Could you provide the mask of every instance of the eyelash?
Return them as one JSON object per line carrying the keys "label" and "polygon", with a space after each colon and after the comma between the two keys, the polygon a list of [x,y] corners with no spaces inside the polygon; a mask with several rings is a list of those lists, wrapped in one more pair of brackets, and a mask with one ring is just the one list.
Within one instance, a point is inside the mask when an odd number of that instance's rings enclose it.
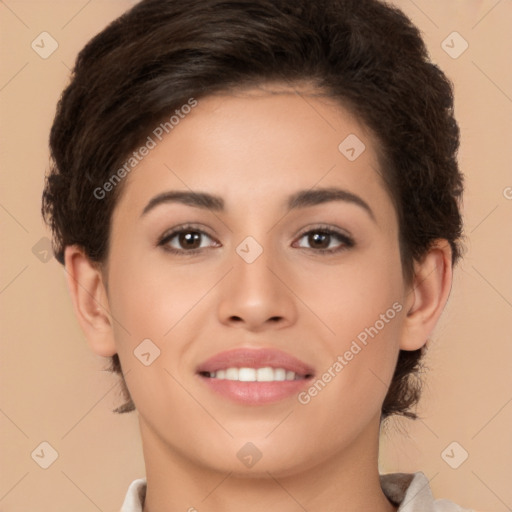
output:
{"label": "eyelash", "polygon": [[[355,246],[354,240],[346,234],[326,226],[319,226],[303,232],[298,236],[299,240],[305,236],[314,233],[319,233],[336,237],[342,244],[341,246],[333,249],[320,249],[299,247],[316,253],[327,254],[332,254],[344,251]],[[182,249],[176,249],[168,246],[169,242],[178,235],[184,233],[197,233],[212,238],[209,234],[193,225],[185,225],[170,232],[163,235],[158,242],[156,246],[161,246],[168,252],[181,256],[192,256],[204,250],[206,248],[197,248],[188,250]]]}

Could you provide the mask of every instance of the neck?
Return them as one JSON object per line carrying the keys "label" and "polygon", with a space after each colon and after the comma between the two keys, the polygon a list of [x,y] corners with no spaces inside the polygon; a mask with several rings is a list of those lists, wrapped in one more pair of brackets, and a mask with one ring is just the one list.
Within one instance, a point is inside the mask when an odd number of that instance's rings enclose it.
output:
{"label": "neck", "polygon": [[255,472],[256,465],[249,474],[239,472],[238,468],[232,470],[220,471],[188,458],[162,441],[143,420],[139,417],[146,465],[147,488],[144,512],[176,511],[199,512],[206,510],[213,512],[262,512],[295,512],[299,510],[330,512],[348,511],[396,512],[397,508],[391,504],[384,494],[380,485],[377,460],[378,454],[378,422],[372,425],[344,450],[330,455],[312,464],[305,462],[306,469],[284,473],[270,470]]}

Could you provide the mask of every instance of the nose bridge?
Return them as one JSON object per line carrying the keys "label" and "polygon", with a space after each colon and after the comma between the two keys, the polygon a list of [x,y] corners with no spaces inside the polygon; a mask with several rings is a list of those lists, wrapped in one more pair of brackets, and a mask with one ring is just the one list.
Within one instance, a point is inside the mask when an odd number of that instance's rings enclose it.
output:
{"label": "nose bridge", "polygon": [[237,232],[241,234],[245,228],[246,234],[234,247],[233,263],[235,267],[234,271],[238,279],[247,280],[253,284],[268,285],[267,281],[273,277],[269,268],[278,266],[278,243],[275,239],[279,232],[275,229],[269,229],[271,221],[267,212],[261,210],[262,198],[257,203],[260,207],[254,208],[249,205],[241,205],[245,210],[245,214],[241,209],[239,217],[240,224],[236,225],[235,229],[241,229]]}
{"label": "nose bridge", "polygon": [[[222,322],[241,322],[253,329],[257,329],[268,321],[286,323],[293,321],[295,308],[293,302],[293,295],[287,287],[283,284],[284,278],[279,276],[281,266],[278,251],[274,250],[270,241],[272,235],[265,234],[262,229],[261,234],[255,236],[250,235],[244,238],[235,248],[232,260],[233,268],[224,284],[220,299],[219,314]],[[263,242],[257,240],[256,236]]]}
{"label": "nose bridge", "polygon": [[274,288],[279,287],[279,283],[271,269],[278,266],[277,259],[277,255],[272,249],[270,242],[270,236],[259,236],[260,243],[254,236],[250,235],[243,239],[237,246],[235,250],[237,256],[235,259],[232,280],[239,294],[257,297],[261,294],[265,294],[267,298],[273,294]]}

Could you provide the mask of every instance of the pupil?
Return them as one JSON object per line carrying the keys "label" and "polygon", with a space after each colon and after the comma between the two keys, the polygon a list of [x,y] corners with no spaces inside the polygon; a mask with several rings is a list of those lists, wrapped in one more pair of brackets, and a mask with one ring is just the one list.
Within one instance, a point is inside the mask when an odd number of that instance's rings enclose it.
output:
{"label": "pupil", "polygon": [[329,246],[328,240],[329,234],[325,234],[315,233],[317,234],[310,235],[310,241],[311,245],[315,246],[322,246],[320,247],[325,248]]}
{"label": "pupil", "polygon": [[184,241],[186,246],[190,248],[198,248],[196,247],[192,247],[199,239],[200,238],[200,234],[195,232],[193,233],[189,233],[181,234],[180,239],[180,243]]}

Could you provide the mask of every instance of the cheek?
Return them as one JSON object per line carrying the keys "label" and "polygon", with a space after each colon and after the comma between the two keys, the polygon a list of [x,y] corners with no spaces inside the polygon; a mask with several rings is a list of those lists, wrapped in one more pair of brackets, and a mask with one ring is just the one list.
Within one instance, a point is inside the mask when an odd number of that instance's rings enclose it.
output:
{"label": "cheek", "polygon": [[[398,248],[390,243],[387,249],[382,247],[377,251],[365,250],[352,256],[338,265],[324,266],[317,265],[305,269],[298,281],[297,286],[294,290],[311,308],[317,315],[318,326],[327,334],[326,338],[333,349],[340,350],[354,337],[380,320],[380,316],[390,309],[395,302],[403,302],[404,287]],[[392,323],[396,326],[401,322],[395,321],[396,309],[390,311],[394,321],[386,325],[386,331],[391,331],[388,327]]]}
{"label": "cheek", "polygon": [[398,301],[390,303],[383,300],[381,309],[375,302],[370,311],[367,302],[363,314],[352,303],[350,312],[346,312],[337,323],[331,321],[336,330],[336,336],[332,336],[329,342],[325,342],[329,355],[310,387],[298,396],[298,400],[304,412],[305,421],[311,421],[310,428],[312,432],[322,424],[330,425],[327,436],[332,447],[351,442],[379,415],[394,372],[399,349],[399,338],[405,311]]}
{"label": "cheek", "polygon": [[[380,408],[394,371],[405,314],[403,302],[403,282],[398,249],[393,246],[387,251],[379,251],[374,254],[366,253],[352,265],[331,267],[330,273],[323,276],[316,273],[315,279],[308,278],[311,285],[307,301],[322,320],[322,350],[326,357],[316,390],[311,390],[317,405],[319,414],[324,410],[337,411],[356,410],[367,415],[376,413]],[[311,397],[305,396],[304,402]]]}
{"label": "cheek", "polygon": [[[194,409],[194,404],[186,395],[178,383],[182,365],[187,365],[183,355],[187,347],[187,339],[196,337],[197,322],[194,322],[194,313],[200,299],[209,287],[207,276],[190,280],[191,276],[171,267],[157,267],[146,263],[134,253],[129,257],[117,259],[118,263],[111,271],[109,278],[113,292],[110,298],[111,312],[114,318],[114,337],[130,394],[142,416],[156,419],[166,425],[173,425],[172,413],[176,408],[183,412]],[[162,411],[162,404],[173,404],[168,413]]]}
{"label": "cheek", "polygon": [[193,265],[187,268],[161,262],[157,265],[148,263],[141,258],[137,260],[135,256],[123,259],[112,272],[110,278],[114,292],[111,298],[111,308],[113,315],[126,325],[127,330],[134,335],[162,340],[179,323],[186,318],[189,313],[193,313],[194,308],[214,281],[212,275],[202,271],[200,267]]}

